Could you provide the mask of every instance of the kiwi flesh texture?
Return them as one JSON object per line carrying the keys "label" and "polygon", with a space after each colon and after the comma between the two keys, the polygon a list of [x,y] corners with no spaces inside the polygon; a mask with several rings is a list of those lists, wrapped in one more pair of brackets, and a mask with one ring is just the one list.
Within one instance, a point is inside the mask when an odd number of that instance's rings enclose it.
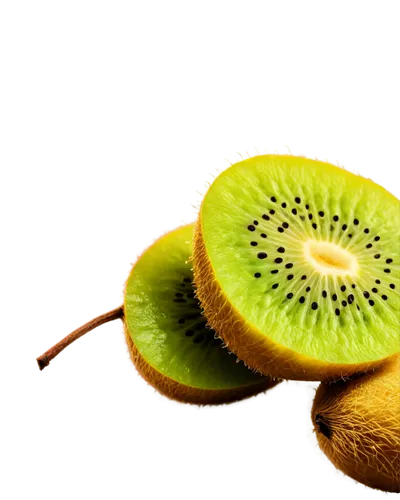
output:
{"label": "kiwi flesh texture", "polygon": [[278,381],[251,371],[232,354],[223,348],[221,340],[207,326],[198,301],[194,294],[190,257],[192,253],[192,239],[194,224],[181,227],[163,236],[144,252],[133,267],[126,284],[124,306],[125,334],[132,360],[143,377],[159,391],[170,398],[185,402],[201,404],[214,404],[235,401],[263,391],[277,384]]}
{"label": "kiwi flesh texture", "polygon": [[400,203],[392,194],[370,180],[325,162],[287,155],[262,155],[242,161],[230,167],[215,179],[202,202],[195,230],[193,263],[196,291],[211,327],[217,330],[227,346],[251,367],[278,377],[302,380],[323,380],[350,375],[378,366],[400,350],[400,266],[399,228],[400,224]]}
{"label": "kiwi flesh texture", "polygon": [[372,373],[364,375],[349,381],[340,381],[333,383],[321,383],[316,393],[312,410],[312,419],[320,448],[337,468],[354,479],[370,487],[390,492],[400,492],[400,356],[396,356],[392,362]]}

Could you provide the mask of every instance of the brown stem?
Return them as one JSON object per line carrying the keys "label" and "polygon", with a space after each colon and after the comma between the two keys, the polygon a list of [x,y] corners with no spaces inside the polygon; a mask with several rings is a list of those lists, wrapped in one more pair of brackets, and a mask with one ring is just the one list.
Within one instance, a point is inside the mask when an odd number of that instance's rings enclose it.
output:
{"label": "brown stem", "polygon": [[123,318],[124,314],[123,305],[113,310],[97,317],[75,330],[36,359],[40,370],[49,365],[50,361],[58,355],[63,349],[88,332],[101,325],[119,318]]}

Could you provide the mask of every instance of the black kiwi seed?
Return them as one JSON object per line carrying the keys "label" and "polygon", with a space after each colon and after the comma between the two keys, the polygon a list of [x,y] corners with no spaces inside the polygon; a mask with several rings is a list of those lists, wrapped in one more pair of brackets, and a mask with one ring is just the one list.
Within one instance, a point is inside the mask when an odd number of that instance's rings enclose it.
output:
{"label": "black kiwi seed", "polygon": [[261,273],[258,272],[254,274],[255,279],[256,278],[260,278],[261,277]]}
{"label": "black kiwi seed", "polygon": [[323,211],[319,211],[318,213],[320,217],[324,217],[324,212]]}
{"label": "black kiwi seed", "polygon": [[350,294],[348,297],[348,303],[351,304],[353,303],[354,299],[354,295]]}
{"label": "black kiwi seed", "polygon": [[174,302],[179,303],[184,303],[187,301],[183,298],[176,298],[178,299],[173,299]]}
{"label": "black kiwi seed", "polygon": [[379,241],[380,240],[380,236],[376,236],[374,239],[375,241]]}
{"label": "black kiwi seed", "polygon": [[297,215],[297,212],[296,208],[293,208],[292,211],[293,214],[296,215]]}
{"label": "black kiwi seed", "polygon": [[191,279],[186,277],[187,278],[185,278],[182,280],[186,283],[191,283],[192,282]]}
{"label": "black kiwi seed", "polygon": [[327,293],[324,289],[324,291],[322,291],[322,294],[323,298],[327,298]]}
{"label": "black kiwi seed", "polygon": [[273,196],[272,195],[271,200],[272,202],[276,202],[277,201],[275,197]]}
{"label": "black kiwi seed", "polygon": [[249,225],[248,228],[249,231],[255,231],[255,227],[253,225]]}
{"label": "black kiwi seed", "polygon": [[277,283],[272,286],[273,289],[277,289],[279,285],[279,283],[278,285]]}
{"label": "black kiwi seed", "polygon": [[178,292],[174,294],[176,295],[174,296],[179,297],[183,297],[183,293]]}
{"label": "black kiwi seed", "polygon": [[311,307],[312,307],[313,310],[316,310],[318,308],[318,304],[315,302],[313,302]]}
{"label": "black kiwi seed", "polygon": [[257,242],[253,241],[251,241],[250,244],[252,246],[256,246],[259,244]]}
{"label": "black kiwi seed", "polygon": [[301,278],[301,280],[306,280],[307,278],[306,274],[305,276],[304,274]]}
{"label": "black kiwi seed", "polygon": [[356,306],[358,311],[360,311],[360,308],[358,304]]}
{"label": "black kiwi seed", "polygon": [[300,215],[300,219],[303,221],[305,221],[306,218],[304,217],[306,216]]}
{"label": "black kiwi seed", "polygon": [[288,299],[291,299],[293,297],[293,293],[289,293],[287,296]]}
{"label": "black kiwi seed", "polygon": [[375,304],[373,300],[369,300],[369,304],[372,306],[374,306],[374,304]]}
{"label": "black kiwi seed", "polygon": [[282,208],[286,208],[287,206],[288,205],[284,202],[281,204]]}
{"label": "black kiwi seed", "polygon": [[395,289],[395,284],[391,284],[389,285],[391,289]]}
{"label": "black kiwi seed", "polygon": [[368,228],[366,228],[365,230],[364,228],[364,233],[367,234],[370,232]]}
{"label": "black kiwi seed", "polygon": [[384,269],[385,274],[386,273],[390,273],[391,272],[390,269]]}
{"label": "black kiwi seed", "polygon": [[354,219],[353,223],[354,221],[354,225],[358,225],[359,224],[359,220],[358,219]]}
{"label": "black kiwi seed", "polygon": [[390,259],[386,259],[386,263],[389,264],[393,262],[393,259],[389,258]]}
{"label": "black kiwi seed", "polygon": [[334,227],[331,223],[330,225],[330,231],[333,231],[334,229]]}
{"label": "black kiwi seed", "polygon": [[380,254],[378,254],[374,255],[375,260],[376,259],[379,259],[381,257]]}
{"label": "black kiwi seed", "polygon": [[302,200],[298,197],[296,197],[295,200],[295,202],[299,204],[301,201]]}
{"label": "black kiwi seed", "polygon": [[344,299],[342,302],[342,306],[345,307],[347,306],[347,303]]}
{"label": "black kiwi seed", "polygon": [[381,282],[378,278],[377,280],[376,278],[375,283],[380,284]]}
{"label": "black kiwi seed", "polygon": [[313,216],[311,213],[308,215],[309,220],[312,220]]}
{"label": "black kiwi seed", "polygon": [[306,292],[309,292],[311,289],[309,286],[306,288]]}
{"label": "black kiwi seed", "polygon": [[369,292],[365,291],[363,293],[364,297],[368,299],[370,296]]}
{"label": "black kiwi seed", "polygon": [[254,225],[258,225],[260,223],[256,220],[254,220],[253,223]]}
{"label": "black kiwi seed", "polygon": [[341,290],[343,293],[346,289],[346,286],[344,285],[341,286]]}
{"label": "black kiwi seed", "polygon": [[317,224],[315,223],[313,223],[312,226],[316,231],[317,228]]}
{"label": "black kiwi seed", "polygon": [[285,248],[281,247],[280,247],[276,250],[280,253],[285,253]]}
{"label": "black kiwi seed", "polygon": [[382,299],[386,301],[388,298],[386,295],[382,295]]}
{"label": "black kiwi seed", "polygon": [[374,287],[373,289],[372,287],[372,292],[374,293],[378,293],[378,289]]}
{"label": "black kiwi seed", "polygon": [[307,204],[306,203],[305,207],[308,211],[309,208],[309,205]]}
{"label": "black kiwi seed", "polygon": [[282,225],[286,230],[289,226],[290,225],[286,222],[283,222]]}
{"label": "black kiwi seed", "polygon": [[340,315],[340,311],[337,307],[335,310],[335,313],[338,317]]}
{"label": "black kiwi seed", "polygon": [[260,236],[263,238],[267,238],[267,235],[265,233],[261,233]]}
{"label": "black kiwi seed", "polygon": [[276,274],[280,271],[276,270],[273,270],[272,269],[271,274]]}
{"label": "black kiwi seed", "polygon": [[292,280],[294,276],[294,275],[291,274],[287,276],[288,281],[289,280]]}
{"label": "black kiwi seed", "polygon": [[301,296],[299,300],[300,303],[304,303],[305,301],[305,297],[303,296]]}
{"label": "black kiwi seed", "polygon": [[352,288],[355,289],[356,287],[356,285],[354,284],[352,284]]}
{"label": "black kiwi seed", "polygon": [[279,257],[275,259],[274,262],[278,264],[282,263],[283,261],[283,259]]}
{"label": "black kiwi seed", "polygon": [[272,215],[275,214],[275,210],[272,209],[268,212]]}
{"label": "black kiwi seed", "polygon": [[353,235],[352,234],[348,234],[348,237],[351,238],[352,238]]}
{"label": "black kiwi seed", "polygon": [[367,247],[368,249],[372,247],[372,244],[370,243],[366,245],[366,249]]}
{"label": "black kiwi seed", "polygon": [[267,253],[263,252],[259,252],[257,255],[257,256],[259,259],[263,259],[267,258]]}
{"label": "black kiwi seed", "polygon": [[344,232],[347,228],[347,225],[345,224],[342,225],[342,229]]}
{"label": "black kiwi seed", "polygon": [[269,221],[270,219],[270,217],[268,215],[264,214],[263,213],[262,217],[264,220]]}
{"label": "black kiwi seed", "polygon": [[278,232],[283,233],[284,231],[285,230],[281,227],[278,227]]}
{"label": "black kiwi seed", "polygon": [[289,263],[285,265],[285,268],[289,269],[293,267],[293,264],[291,263]]}
{"label": "black kiwi seed", "polygon": [[337,295],[335,294],[332,295],[332,300],[335,301],[337,300]]}
{"label": "black kiwi seed", "polygon": [[336,214],[333,218],[333,219],[336,223],[339,219],[339,218]]}

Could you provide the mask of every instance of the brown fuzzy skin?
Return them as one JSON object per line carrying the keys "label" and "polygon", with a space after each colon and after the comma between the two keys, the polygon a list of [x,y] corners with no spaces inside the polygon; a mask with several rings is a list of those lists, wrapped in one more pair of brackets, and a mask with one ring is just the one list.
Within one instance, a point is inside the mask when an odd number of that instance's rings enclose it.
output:
{"label": "brown fuzzy skin", "polygon": [[[149,364],[139,352],[135,345],[129,332],[124,319],[121,323],[121,333],[128,361],[140,380],[151,389],[155,397],[177,406],[187,406],[199,410],[224,408],[241,404],[268,394],[287,382],[282,380],[276,380],[270,377],[260,377],[260,381],[253,384],[238,388],[214,390],[191,387],[178,382],[162,374]],[[131,266],[123,287],[123,296],[125,296],[129,276],[135,272],[135,268],[144,253],[155,245],[159,240],[175,231],[179,231],[183,226],[175,226],[152,239],[150,243],[141,250],[135,259],[131,262]],[[124,315],[126,318],[126,311],[124,306]]]}
{"label": "brown fuzzy skin", "polygon": [[400,492],[400,354],[390,364],[370,374],[362,376],[350,381],[331,384],[322,383],[317,390],[312,410],[312,419],[320,448],[338,469],[354,479],[370,487],[389,492]]}
{"label": "brown fuzzy skin", "polygon": [[260,382],[255,383],[247,386],[239,387],[234,389],[218,390],[200,389],[184,385],[160,373],[148,363],[139,352],[132,340],[125,322],[124,327],[125,337],[131,358],[136,368],[142,377],[161,394],[179,402],[201,405],[214,405],[231,403],[237,401],[247,398],[265,391],[273,387],[282,381],[274,380],[268,377],[260,378]]}
{"label": "brown fuzzy skin", "polygon": [[209,326],[218,333],[229,350],[233,352],[251,368],[264,374],[286,379],[306,381],[323,381],[347,378],[358,373],[363,373],[377,368],[390,361],[395,355],[387,359],[356,364],[345,364],[325,362],[294,351],[272,340],[246,321],[234,307],[230,304],[215,277],[214,270],[208,256],[202,235],[201,212],[195,226],[194,235],[193,269],[196,293],[203,307]]}

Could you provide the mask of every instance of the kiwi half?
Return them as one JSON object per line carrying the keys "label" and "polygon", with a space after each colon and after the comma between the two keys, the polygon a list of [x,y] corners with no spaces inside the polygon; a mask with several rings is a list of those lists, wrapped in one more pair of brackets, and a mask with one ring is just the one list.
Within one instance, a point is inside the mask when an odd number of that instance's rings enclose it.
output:
{"label": "kiwi half", "polygon": [[201,206],[195,230],[193,263],[196,289],[210,326],[218,331],[228,348],[251,367],[278,377],[301,380],[323,380],[342,377],[374,368],[400,350],[400,267],[399,229],[400,225],[400,203],[393,195],[372,181],[327,163],[294,156],[266,155],[248,159],[233,165],[216,178],[206,194]]}
{"label": "kiwi half", "polygon": [[324,452],[337,468],[354,479],[370,487],[390,492],[400,492],[400,355],[394,361],[373,373],[346,382],[340,381],[332,384],[322,383],[317,390],[312,411],[312,418],[320,448]]}
{"label": "kiwi half", "polygon": [[118,318],[123,318],[125,335],[131,358],[140,374],[158,391],[172,399],[188,403],[205,404],[215,404],[232,402],[256,394],[276,385],[279,381],[250,371],[223,347],[222,343],[207,326],[198,301],[195,297],[192,281],[193,277],[189,260],[192,250],[193,223],[179,228],[163,236],[144,252],[133,267],[126,284],[124,305],[84,325],[38,359],[39,367],[43,368],[65,347],[88,331],[108,321]]}

